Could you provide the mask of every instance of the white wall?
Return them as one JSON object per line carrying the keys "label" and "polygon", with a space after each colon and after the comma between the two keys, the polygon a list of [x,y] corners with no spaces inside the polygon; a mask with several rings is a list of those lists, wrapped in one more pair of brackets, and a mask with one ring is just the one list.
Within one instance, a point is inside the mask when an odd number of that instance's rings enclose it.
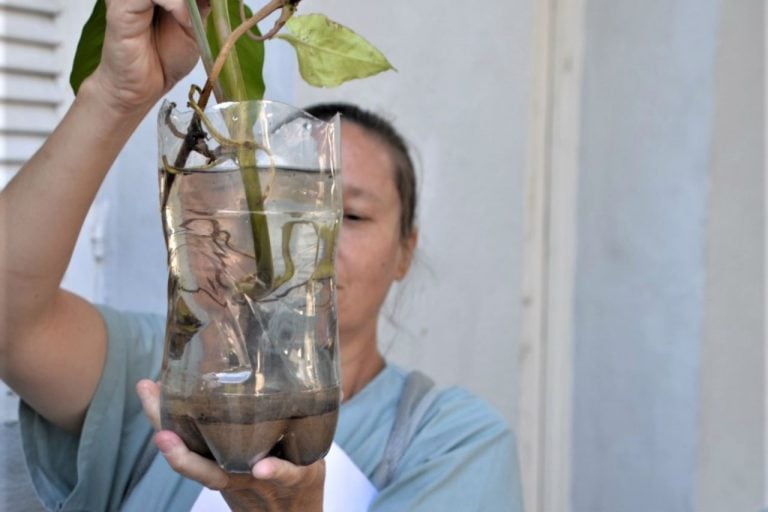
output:
{"label": "white wall", "polygon": [[675,3],[587,0],[581,112],[577,251],[575,271],[571,510],[589,512],[757,510],[765,504],[765,131],[765,2],[679,1]]}
{"label": "white wall", "polygon": [[715,55],[719,1],[682,0],[675,3],[587,0],[586,12],[582,116],[574,327],[574,395],[572,482],[573,510],[594,512],[694,511],[699,370],[706,270],[707,206],[713,119]]}
{"label": "white wall", "polygon": [[[104,193],[101,193],[94,207],[89,214],[83,228],[70,265],[63,280],[63,286],[91,300],[101,300],[103,285],[103,262],[101,258],[101,236],[106,219],[103,215],[105,202]],[[59,49],[59,57],[62,72],[58,80],[60,90],[64,100],[59,109],[59,116],[63,115],[73,99],[73,95],[69,82],[72,63],[82,27],[90,14],[95,2],[88,0],[73,0],[63,7],[57,20],[62,34],[62,43]]]}
{"label": "white wall", "polygon": [[717,512],[725,510],[758,510],[765,505],[765,359],[765,143],[765,15],[765,3],[760,0],[721,3],[721,26],[718,41],[714,110],[714,125],[708,223],[709,238],[706,264],[707,276],[701,356],[696,511]]}

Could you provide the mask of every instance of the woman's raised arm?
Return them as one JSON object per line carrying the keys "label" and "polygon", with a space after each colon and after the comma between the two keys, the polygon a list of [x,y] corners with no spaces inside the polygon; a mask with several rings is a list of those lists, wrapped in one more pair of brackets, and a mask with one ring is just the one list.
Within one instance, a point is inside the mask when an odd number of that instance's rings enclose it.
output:
{"label": "woman's raised arm", "polygon": [[101,63],[94,73],[84,81],[72,106],[49,138],[0,194],[0,377],[30,405],[50,421],[70,431],[78,432],[101,373],[106,350],[106,331],[98,312],[85,301],[59,288],[87,212],[107,171],[135,128],[157,100],[194,66],[198,55],[197,48],[188,26],[188,17],[183,0],[107,0],[107,29]]}

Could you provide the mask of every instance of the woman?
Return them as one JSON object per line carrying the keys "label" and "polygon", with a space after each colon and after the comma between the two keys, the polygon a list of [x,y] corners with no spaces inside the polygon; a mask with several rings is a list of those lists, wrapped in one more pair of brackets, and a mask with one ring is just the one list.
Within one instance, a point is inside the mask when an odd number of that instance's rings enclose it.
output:
{"label": "woman", "polygon": [[[219,490],[234,510],[322,511],[325,468],[323,460],[303,468],[273,457],[257,462],[250,475],[227,475],[212,462],[189,451],[173,432],[161,431],[154,435],[151,423],[157,426],[158,387],[152,381],[159,374],[164,324],[162,317],[124,313],[92,305],[58,287],[87,211],[109,166],[141,119],[161,96],[193,67],[197,57],[183,0],[108,0],[108,27],[100,67],[85,81],[70,110],[50,138],[0,195],[0,217],[14,220],[0,225],[0,273],[1,377],[21,395],[24,447],[36,487],[47,507],[62,510],[190,510],[204,486]],[[497,414],[463,390],[449,389],[433,396],[413,425],[414,434],[386,471],[380,471],[408,375],[385,361],[376,347],[377,316],[391,283],[407,274],[417,237],[414,225],[415,185],[408,151],[395,131],[376,117],[349,106],[330,105],[313,110],[323,118],[342,110],[344,222],[337,257],[338,301],[343,401],[335,440],[367,477],[380,486],[369,510],[520,510],[512,434]]]}

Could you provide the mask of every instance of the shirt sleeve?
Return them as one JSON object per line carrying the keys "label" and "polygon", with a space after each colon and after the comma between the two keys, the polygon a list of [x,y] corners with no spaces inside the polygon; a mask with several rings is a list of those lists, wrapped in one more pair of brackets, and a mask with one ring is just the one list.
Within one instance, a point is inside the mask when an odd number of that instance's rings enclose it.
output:
{"label": "shirt sleeve", "polygon": [[22,443],[32,479],[40,498],[48,509],[66,511],[110,511],[119,509],[132,473],[145,445],[152,437],[152,429],[143,414],[140,402],[135,394],[134,385],[141,378],[158,378],[162,356],[164,328],[162,316],[120,313],[108,307],[99,307],[108,330],[108,348],[104,369],[94,396],[88,410],[80,436],[70,434],[54,426],[23,402],[20,406],[20,420],[22,432]]}
{"label": "shirt sleeve", "polygon": [[371,512],[396,512],[440,510],[519,512],[523,511],[515,438],[502,417],[483,401],[460,388],[452,388],[442,392],[431,408],[400,462],[390,485],[381,490],[370,507]]}

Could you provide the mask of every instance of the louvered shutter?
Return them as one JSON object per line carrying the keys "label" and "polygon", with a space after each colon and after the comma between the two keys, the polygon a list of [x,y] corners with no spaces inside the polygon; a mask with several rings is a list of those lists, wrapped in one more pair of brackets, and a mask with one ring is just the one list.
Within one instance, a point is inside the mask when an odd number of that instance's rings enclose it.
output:
{"label": "louvered shutter", "polygon": [[59,28],[56,22],[62,5],[56,0],[0,0],[0,186],[4,185],[17,170],[39,147],[54,127],[59,117],[59,108],[64,99],[59,79],[63,70],[59,50],[62,42]]}

